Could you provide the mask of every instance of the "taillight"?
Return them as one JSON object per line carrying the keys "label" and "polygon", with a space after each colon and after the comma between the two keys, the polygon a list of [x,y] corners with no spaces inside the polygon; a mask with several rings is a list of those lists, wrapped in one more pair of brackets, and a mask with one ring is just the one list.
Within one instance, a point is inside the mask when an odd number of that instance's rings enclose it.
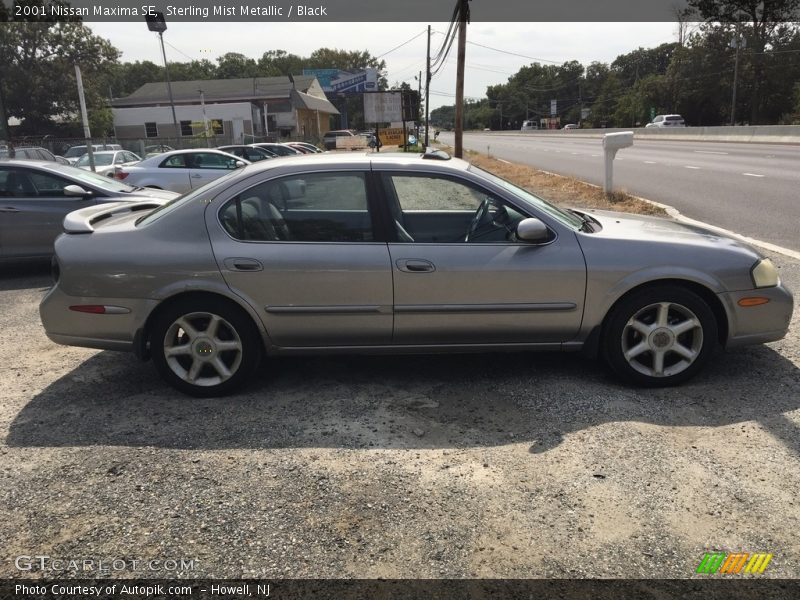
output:
{"label": "taillight", "polygon": [[114,176],[117,180],[122,180],[126,179],[129,174],[128,173],[121,170],[115,171]]}
{"label": "taillight", "polygon": [[106,313],[105,306],[101,305],[73,305],[68,308],[73,311],[80,312],[96,314],[102,314]]}
{"label": "taillight", "polygon": [[123,314],[127,314],[131,312],[130,308],[112,305],[90,305],[73,305],[69,306],[69,310],[77,312],[96,314],[112,314],[116,315]]}

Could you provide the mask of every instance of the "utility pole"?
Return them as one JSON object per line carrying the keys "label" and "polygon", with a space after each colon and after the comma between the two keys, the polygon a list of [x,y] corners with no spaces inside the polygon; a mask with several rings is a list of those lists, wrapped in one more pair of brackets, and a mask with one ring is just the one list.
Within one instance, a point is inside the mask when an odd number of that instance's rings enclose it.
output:
{"label": "utility pole", "polygon": [[207,147],[209,147],[209,130],[204,99],[204,91],[201,89],[199,89],[200,98],[203,120],[204,137],[205,137]]}
{"label": "utility pole", "polygon": [[145,14],[145,18],[149,30],[158,33],[163,57],[165,72],[165,77],[171,109],[175,133],[175,137],[179,139],[181,134],[178,124],[170,80],[168,70],[168,66],[163,38],[163,33],[167,28],[163,13],[159,12]]}
{"label": "utility pole", "polygon": [[468,0],[459,0],[458,52],[457,57],[457,69],[455,119],[455,148],[454,153],[456,158],[463,158],[463,128],[464,106],[464,77],[465,57],[466,35],[466,27],[469,16]]}
{"label": "utility pole", "polygon": [[89,159],[89,163],[91,171],[95,172],[95,165],[93,153],[93,147],[88,119],[83,86],[81,73],[79,65],[75,64],[75,69],[81,115],[87,152]]}
{"label": "utility pole", "polygon": [[427,47],[426,62],[426,85],[425,108],[425,134],[424,141],[426,150],[429,144],[429,91],[431,78],[430,59],[430,49],[431,27],[429,24],[428,29]]}
{"label": "utility pole", "polygon": [[745,40],[740,34],[738,28],[735,35],[730,44],[735,48],[735,63],[733,84],[732,97],[731,114],[730,125],[735,126],[736,100],[738,81],[738,69],[740,48],[745,46]]}

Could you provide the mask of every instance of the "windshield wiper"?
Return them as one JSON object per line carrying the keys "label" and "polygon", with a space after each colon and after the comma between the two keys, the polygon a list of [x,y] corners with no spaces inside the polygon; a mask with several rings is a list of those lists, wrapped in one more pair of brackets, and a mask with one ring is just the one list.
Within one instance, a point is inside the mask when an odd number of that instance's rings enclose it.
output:
{"label": "windshield wiper", "polygon": [[593,220],[588,217],[588,216],[573,209],[568,209],[571,213],[578,217],[581,221],[581,225],[580,230],[589,233],[593,233],[596,231],[595,229]]}

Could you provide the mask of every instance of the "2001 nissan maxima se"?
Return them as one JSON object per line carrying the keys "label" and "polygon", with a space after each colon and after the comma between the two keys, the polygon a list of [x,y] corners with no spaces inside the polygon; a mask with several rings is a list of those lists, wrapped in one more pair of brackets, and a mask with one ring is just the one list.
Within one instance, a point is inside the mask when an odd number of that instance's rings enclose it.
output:
{"label": "2001 nissan maxima se", "polygon": [[515,349],[586,350],[601,357],[622,377],[639,385],[662,386],[686,381],[708,361],[716,345],[731,347],[777,340],[786,334],[794,303],[771,262],[740,242],[666,219],[602,212],[565,211],[465,162],[435,153],[424,156],[308,156],[247,166],[160,207],[112,205],[71,212],[56,243],[57,281],[41,303],[41,318],[50,340],[64,344],[134,352],[141,357],[151,357],[163,378],[182,392],[202,396],[226,394],[242,385],[260,365],[263,354],[415,352]]}

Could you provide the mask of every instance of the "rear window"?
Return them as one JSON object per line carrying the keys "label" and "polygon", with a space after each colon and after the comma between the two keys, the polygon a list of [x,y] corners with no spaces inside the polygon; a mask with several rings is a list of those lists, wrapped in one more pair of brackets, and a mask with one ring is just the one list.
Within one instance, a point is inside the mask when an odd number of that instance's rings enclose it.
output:
{"label": "rear window", "polygon": [[666,120],[671,121],[682,121],[683,119],[682,117],[678,116],[670,116],[666,117]]}

